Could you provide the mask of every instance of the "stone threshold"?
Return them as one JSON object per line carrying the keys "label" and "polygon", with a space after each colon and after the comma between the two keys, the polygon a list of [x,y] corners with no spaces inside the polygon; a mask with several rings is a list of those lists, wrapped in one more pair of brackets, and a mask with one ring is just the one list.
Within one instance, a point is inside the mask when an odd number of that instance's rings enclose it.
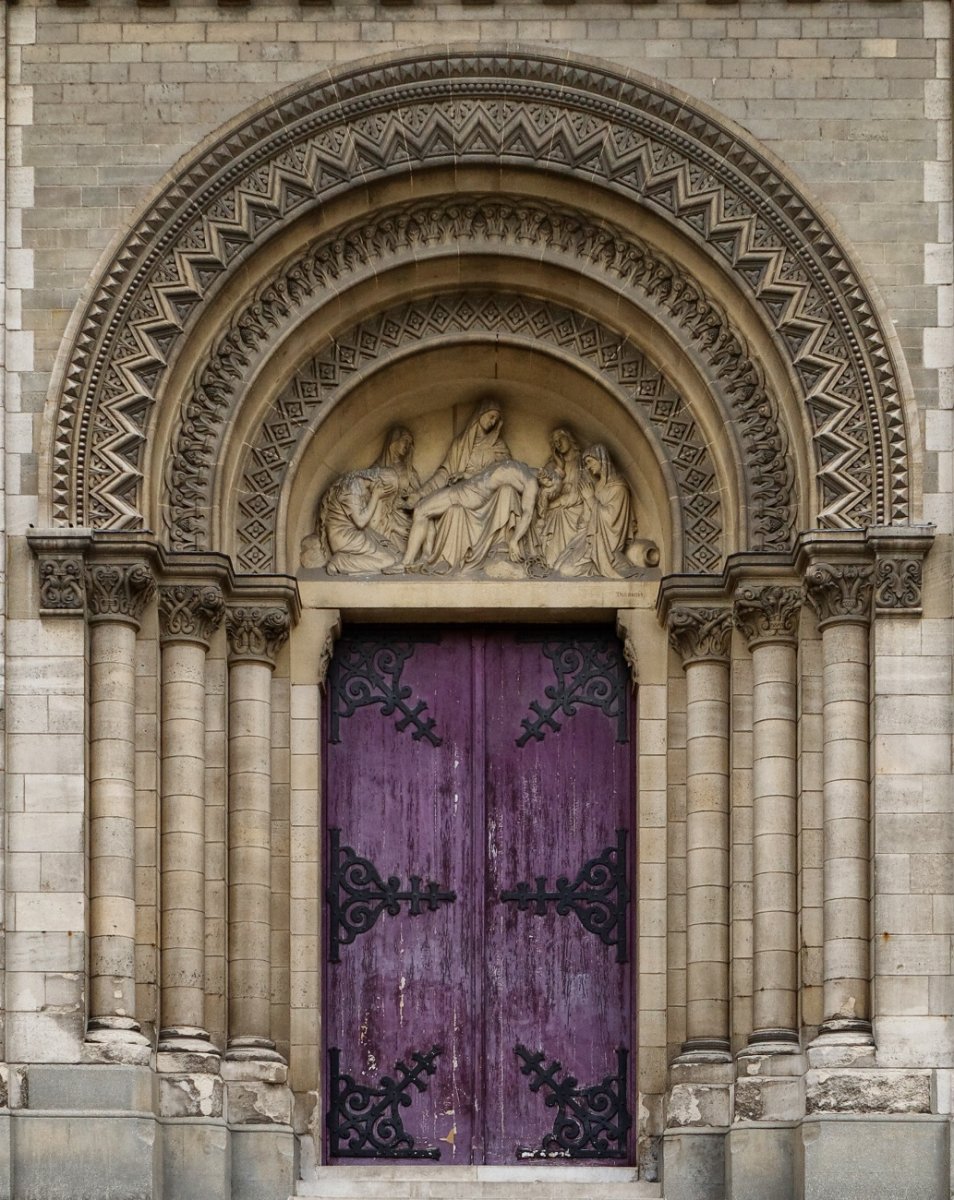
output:
{"label": "stone threshold", "polygon": [[630,1168],[544,1166],[501,1166],[433,1167],[389,1166],[318,1167],[307,1173],[311,1177],[298,1183],[294,1197],[318,1197],[330,1200],[354,1197],[363,1200],[651,1200],[662,1200],[661,1185],[638,1180],[637,1170]]}

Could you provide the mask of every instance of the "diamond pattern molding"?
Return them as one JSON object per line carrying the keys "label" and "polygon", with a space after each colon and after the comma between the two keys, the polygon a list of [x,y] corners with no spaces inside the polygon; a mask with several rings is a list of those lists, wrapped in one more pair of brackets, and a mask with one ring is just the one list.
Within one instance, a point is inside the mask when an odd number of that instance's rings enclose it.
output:
{"label": "diamond pattern molding", "polygon": [[714,256],[760,308],[800,386],[812,429],[818,485],[817,522],[832,529],[905,521],[908,516],[908,471],[904,422],[895,370],[882,326],[864,286],[835,238],[793,185],[755,148],[694,104],[643,81],[541,55],[448,54],[422,55],[318,80],[287,94],[227,131],[173,180],[130,232],[94,290],[67,359],[53,457],[54,519],[104,529],[128,529],[142,526],[143,441],[167,366],[200,307],[261,242],[327,196],[426,165],[507,163],[575,176],[628,197],[667,219]]}
{"label": "diamond pattern molding", "polygon": [[[252,367],[320,295],[346,291],[349,274],[371,267],[378,273],[390,264],[442,253],[512,252],[565,261],[577,272],[609,276],[629,293],[640,292],[648,308],[674,323],[707,364],[711,389],[724,400],[723,420],[737,432],[746,469],[746,511],[750,515],[749,548],[788,549],[794,525],[793,473],[776,405],[744,340],[718,304],[662,254],[604,222],[598,226],[581,213],[511,197],[489,200],[432,197],[425,203],[382,212],[374,221],[355,224],[291,262],[237,313],[199,371],[175,436],[163,512],[171,545],[180,551],[209,544],[214,469],[222,440]],[[304,436],[304,415],[284,398],[268,418],[256,444],[254,471],[242,481],[254,493],[243,507],[238,530],[245,568],[273,569],[274,520],[285,468],[297,437]],[[682,409],[678,422],[659,425],[663,407],[655,405],[649,415],[680,483],[685,538],[684,559],[693,569],[708,570],[718,565],[716,509],[709,495],[714,476],[691,420]],[[511,300],[497,313],[483,307],[498,332],[550,343],[589,361],[618,390],[638,402],[631,375],[641,354],[631,346],[619,357],[626,336],[572,313],[555,323],[539,307],[533,321]],[[403,342],[437,335],[441,330],[417,311],[417,319],[396,319],[384,340],[364,327],[345,336],[353,358],[336,351],[315,382],[321,390],[298,398],[309,407],[309,422],[317,404],[327,409],[344,374],[400,348]],[[486,330],[459,301],[455,319],[445,313],[447,332]],[[567,332],[585,326],[588,332],[573,339]],[[281,442],[285,453],[277,459],[273,449]]]}

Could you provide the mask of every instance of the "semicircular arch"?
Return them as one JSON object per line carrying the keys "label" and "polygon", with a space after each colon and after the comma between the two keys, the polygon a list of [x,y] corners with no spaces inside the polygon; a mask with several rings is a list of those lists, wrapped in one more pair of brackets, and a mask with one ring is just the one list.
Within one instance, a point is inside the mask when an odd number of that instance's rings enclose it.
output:
{"label": "semicircular arch", "polygon": [[645,79],[543,53],[451,54],[444,48],[362,66],[291,88],[217,134],[166,184],[112,256],[73,327],[60,386],[50,465],[52,519],[107,529],[139,528],[144,522],[144,442],[171,363],[210,299],[230,285],[261,247],[328,199],[424,168],[453,164],[521,167],[621,196],[671,226],[716,263],[767,325],[797,387],[805,428],[796,430],[820,485],[808,519],[833,529],[908,519],[913,478],[905,430],[906,375],[891,332],[870,289],[831,229],[784,170],[748,136],[701,104]]}

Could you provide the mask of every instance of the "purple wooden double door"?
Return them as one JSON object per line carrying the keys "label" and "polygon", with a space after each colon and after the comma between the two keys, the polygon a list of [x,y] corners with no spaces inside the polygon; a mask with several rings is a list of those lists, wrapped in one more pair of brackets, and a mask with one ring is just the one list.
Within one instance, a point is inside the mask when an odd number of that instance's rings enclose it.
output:
{"label": "purple wooden double door", "polygon": [[326,1153],[329,1161],[428,1160],[449,1164],[538,1162],[628,1163],[631,1155],[633,911],[629,889],[634,801],[630,680],[616,639],[600,630],[390,629],[359,629],[339,640],[329,678],[325,765],[327,807],[326,926]]}

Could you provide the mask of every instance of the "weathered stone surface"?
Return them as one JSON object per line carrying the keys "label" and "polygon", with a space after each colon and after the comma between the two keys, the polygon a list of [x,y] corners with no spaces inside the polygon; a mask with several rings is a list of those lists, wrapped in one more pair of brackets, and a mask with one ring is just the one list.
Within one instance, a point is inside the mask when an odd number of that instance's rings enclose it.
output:
{"label": "weathered stone surface", "polygon": [[806,1119],[796,1140],[796,1200],[888,1200],[937,1200],[949,1194],[948,1137],[947,1121],[942,1118],[885,1118],[818,1117]]}
{"label": "weathered stone surface", "polygon": [[206,1121],[171,1121],[162,1126],[162,1196],[175,1200],[179,1198],[194,1197],[204,1200],[230,1200],[232,1193],[230,1134],[224,1122]]}
{"label": "weathered stone surface", "polygon": [[226,1084],[227,1098],[227,1114],[230,1125],[253,1124],[269,1124],[290,1125],[292,1117],[292,1094],[286,1085],[249,1081],[230,1081]]}
{"label": "weathered stone surface", "polygon": [[161,1181],[161,1162],[157,1124],[153,1118],[127,1118],[120,1120],[107,1117],[50,1115],[15,1118],[16,1124],[13,1134],[13,1176],[16,1181],[16,1200],[155,1200]]}
{"label": "weathered stone surface", "polygon": [[232,1183],[231,1200],[287,1200],[293,1191],[297,1172],[297,1143],[292,1131],[276,1128],[271,1130],[231,1129]]}
{"label": "weathered stone surface", "polygon": [[927,1113],[931,1111],[931,1080],[928,1072],[883,1071],[833,1071],[809,1070],[806,1080],[806,1100],[808,1113]]}
{"label": "weathered stone surface", "polygon": [[671,1087],[667,1109],[667,1127],[691,1128],[696,1127],[727,1127],[731,1120],[731,1087],[719,1085],[682,1083]]}
{"label": "weathered stone surface", "polygon": [[687,1132],[666,1132],[663,1145],[662,1189],[666,1200],[724,1200],[726,1195],[724,1178],[725,1164],[725,1138],[723,1134]]}
{"label": "weathered stone surface", "polygon": [[51,1064],[31,1065],[27,1070],[29,1093],[29,1108],[36,1110],[73,1110],[153,1112],[155,1075],[147,1068],[123,1066],[73,1066],[66,1072],[62,1066]]}
{"label": "weathered stone surface", "polygon": [[159,1114],[168,1117],[222,1117],[224,1109],[224,1086],[221,1079],[208,1073],[159,1076]]}
{"label": "weathered stone surface", "polygon": [[793,1200],[795,1192],[794,1166],[796,1126],[781,1126],[733,1128],[727,1136],[725,1153],[726,1181],[726,1194],[733,1200]]}

